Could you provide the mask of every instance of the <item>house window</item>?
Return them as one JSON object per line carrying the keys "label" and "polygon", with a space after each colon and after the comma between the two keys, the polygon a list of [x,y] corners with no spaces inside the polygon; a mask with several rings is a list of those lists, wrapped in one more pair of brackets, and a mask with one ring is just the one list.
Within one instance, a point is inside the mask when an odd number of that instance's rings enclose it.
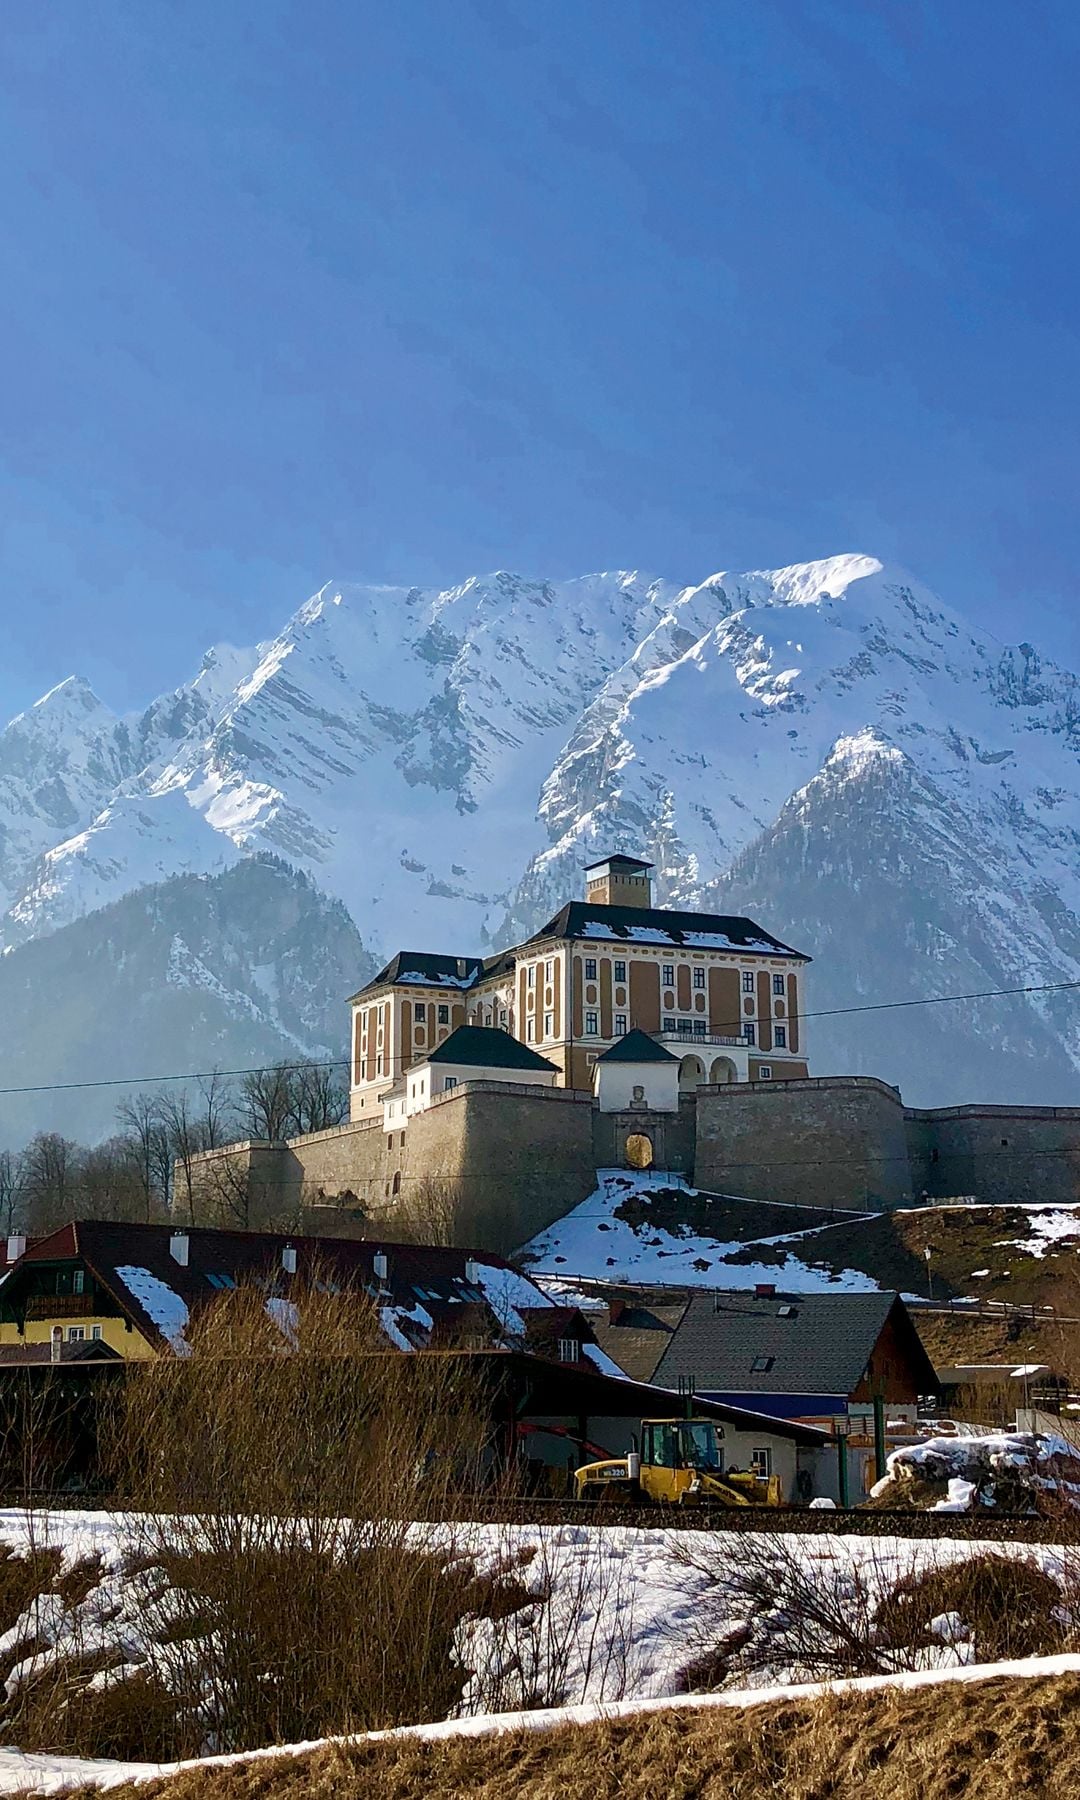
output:
{"label": "house window", "polygon": [[457,1078],[447,1076],[444,1082],[444,1091],[449,1091],[455,1089],[458,1084]]}
{"label": "house window", "polygon": [[527,971],[527,988],[531,990],[535,988],[536,982],[536,965],[529,965]]}
{"label": "house window", "polygon": [[785,993],[785,978],[783,974],[774,974],[772,978],[772,990],[775,997],[783,998]]}
{"label": "house window", "polygon": [[585,1034],[591,1036],[596,1036],[598,1033],[598,1015],[596,1011],[589,1011],[585,1013]]}
{"label": "house window", "polygon": [[617,1037],[625,1035],[627,1031],[627,1015],[624,1013],[616,1013],[614,1016],[614,1035]]}
{"label": "house window", "polygon": [[674,965],[670,964],[662,964],[662,985],[666,988],[672,988],[675,984],[675,974]]}
{"label": "house window", "polygon": [[94,1324],[91,1329],[91,1337],[93,1341],[102,1341],[103,1335],[103,1327],[99,1324]]}
{"label": "house window", "polygon": [[536,1025],[534,1017],[529,1017],[526,1022],[526,1042],[532,1044],[535,1040]]}
{"label": "house window", "polygon": [[627,977],[626,970],[627,966],[625,961],[621,960],[614,960],[614,982],[617,984],[625,984]]}
{"label": "house window", "polygon": [[786,1026],[777,1024],[774,1028],[774,1043],[777,1048],[787,1048],[787,1041]]}
{"label": "house window", "polygon": [[81,1326],[69,1326],[67,1336],[69,1342],[82,1342],[85,1338],[85,1329]]}
{"label": "house window", "polygon": [[743,1023],[742,1034],[746,1042],[752,1046],[756,1040],[756,1031],[754,1021],[745,1020]]}
{"label": "house window", "polygon": [[763,1064],[759,1066],[758,1074],[760,1081],[768,1081],[772,1079],[772,1069],[770,1065]]}
{"label": "house window", "polygon": [[544,1035],[545,1039],[551,1039],[554,1035],[554,1013],[549,1011],[544,1014]]}
{"label": "house window", "polygon": [[752,1448],[750,1460],[752,1472],[763,1479],[772,1476],[772,1451],[770,1447],[764,1446]]}
{"label": "house window", "polygon": [[84,1291],[84,1280],[85,1278],[83,1269],[76,1269],[73,1273],[73,1293],[80,1296]]}
{"label": "house window", "polygon": [[700,966],[693,967],[693,988],[699,990],[704,990],[706,986],[706,971],[704,967]]}
{"label": "house window", "polygon": [[758,1356],[753,1359],[751,1365],[751,1372],[758,1373],[764,1373],[771,1372],[774,1365],[775,1358],[772,1356]]}
{"label": "house window", "polygon": [[449,1005],[444,1003],[439,1003],[437,1010],[437,1024],[446,1026],[449,1022]]}
{"label": "house window", "polygon": [[579,1359],[580,1347],[578,1341],[571,1338],[560,1338],[558,1342],[558,1355],[561,1362],[573,1363]]}
{"label": "house window", "polygon": [[743,971],[742,976],[742,990],[744,994],[753,994],[754,990],[754,976],[752,971]]}
{"label": "house window", "polygon": [[595,958],[586,958],[584,961],[584,977],[587,982],[594,982],[597,978],[597,962]]}

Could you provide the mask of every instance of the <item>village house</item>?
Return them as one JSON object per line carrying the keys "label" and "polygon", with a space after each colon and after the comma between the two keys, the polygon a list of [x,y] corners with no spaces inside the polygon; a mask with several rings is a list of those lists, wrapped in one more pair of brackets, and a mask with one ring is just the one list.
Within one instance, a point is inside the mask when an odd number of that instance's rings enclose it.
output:
{"label": "village house", "polygon": [[702,1085],[804,1078],[808,1071],[801,1019],[801,976],[809,959],[746,918],[654,908],[649,862],[616,854],[586,868],[585,900],[569,902],[522,945],[484,958],[401,950],[352,1000],[351,1115],[358,1121],[377,1113],[389,1091],[400,1102],[402,1076],[415,1068],[427,1068],[451,1035],[464,1026],[501,1030],[553,1067],[555,1086],[590,1091],[599,1058],[630,1033],[639,1030],[677,1057],[682,1091]]}

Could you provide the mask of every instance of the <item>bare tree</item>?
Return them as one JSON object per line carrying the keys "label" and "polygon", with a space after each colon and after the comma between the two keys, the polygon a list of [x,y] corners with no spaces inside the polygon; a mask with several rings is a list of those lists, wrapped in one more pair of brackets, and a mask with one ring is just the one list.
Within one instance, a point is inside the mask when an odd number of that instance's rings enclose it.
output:
{"label": "bare tree", "polygon": [[159,1095],[140,1092],[120,1104],[117,1113],[143,1193],[144,1217],[148,1221],[168,1208],[171,1188],[171,1153]]}
{"label": "bare tree", "polygon": [[25,1208],[26,1198],[23,1159],[6,1150],[0,1153],[0,1229],[6,1234],[12,1234],[25,1222]]}
{"label": "bare tree", "polygon": [[204,1148],[214,1148],[226,1142],[230,1131],[229,1120],[235,1106],[230,1089],[219,1072],[209,1075],[198,1082],[199,1104],[199,1125]]}
{"label": "bare tree", "polygon": [[194,1178],[195,1158],[208,1147],[205,1122],[196,1112],[189,1092],[185,1088],[175,1092],[167,1090],[159,1096],[159,1114],[172,1165],[172,1199],[174,1208],[180,1209],[191,1223],[197,1223],[197,1190]]}
{"label": "bare tree", "polygon": [[336,1127],[347,1118],[349,1106],[348,1094],[338,1079],[333,1065],[310,1062],[291,1070],[292,1103],[290,1121],[296,1136]]}
{"label": "bare tree", "polygon": [[288,1065],[281,1064],[252,1072],[242,1078],[236,1114],[249,1138],[274,1142],[287,1137],[294,1114],[294,1070]]}
{"label": "bare tree", "polygon": [[144,1188],[140,1173],[133,1159],[131,1142],[125,1136],[116,1136],[100,1144],[79,1152],[74,1181],[75,1198],[73,1216],[121,1222],[142,1222],[147,1218]]}
{"label": "bare tree", "polygon": [[57,1133],[40,1132],[32,1138],[21,1159],[29,1230],[38,1234],[49,1232],[72,1219],[78,1194],[78,1169],[80,1150],[77,1144]]}

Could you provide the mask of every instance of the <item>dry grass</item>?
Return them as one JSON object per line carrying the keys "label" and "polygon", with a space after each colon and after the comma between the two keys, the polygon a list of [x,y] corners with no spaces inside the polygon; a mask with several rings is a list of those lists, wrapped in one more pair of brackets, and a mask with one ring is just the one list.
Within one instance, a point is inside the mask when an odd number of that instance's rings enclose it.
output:
{"label": "dry grass", "polygon": [[409,1740],[322,1750],[307,1756],[196,1770],[140,1787],[110,1790],[115,1800],[337,1800],[367,1800],[375,1794],[406,1800],[564,1800],[581,1795],[593,1800],[731,1800],[782,1796],[787,1800],[1011,1800],[1021,1791],[1052,1800],[1080,1793],[1080,1677],[1063,1677],[833,1697],[826,1700],[694,1713],[680,1710],[552,1731],[427,1743]]}

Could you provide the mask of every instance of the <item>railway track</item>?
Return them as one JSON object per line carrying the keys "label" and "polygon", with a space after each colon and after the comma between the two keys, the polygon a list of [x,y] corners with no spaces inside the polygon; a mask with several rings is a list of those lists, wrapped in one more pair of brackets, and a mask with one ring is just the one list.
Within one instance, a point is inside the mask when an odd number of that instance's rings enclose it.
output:
{"label": "railway track", "polygon": [[[739,1533],[881,1536],[924,1539],[955,1538],[979,1541],[1080,1544],[1080,1511],[1073,1516],[1051,1517],[990,1512],[963,1514],[894,1509],[840,1508],[819,1511],[806,1508],[725,1507],[700,1505],[669,1507],[537,1496],[497,1499],[482,1495],[463,1495],[437,1516],[443,1522],[520,1526],[602,1525],[641,1530],[671,1529]],[[30,1504],[35,1512],[76,1510],[114,1517],[129,1509],[118,1498],[105,1505],[88,1497],[67,1493],[50,1496],[35,1494]],[[27,1495],[0,1492],[0,1510],[26,1507]]]}
{"label": "railway track", "polygon": [[890,1536],[927,1539],[958,1538],[984,1541],[1060,1543],[1080,1543],[1080,1519],[1000,1514],[948,1514],[914,1510],[849,1508],[830,1510],[708,1507],[703,1505],[669,1508],[648,1504],[608,1504],[584,1500],[535,1497],[495,1502],[480,1496],[463,1498],[452,1510],[453,1520],[515,1525],[599,1524],[649,1530],[676,1528],[680,1530]]}

